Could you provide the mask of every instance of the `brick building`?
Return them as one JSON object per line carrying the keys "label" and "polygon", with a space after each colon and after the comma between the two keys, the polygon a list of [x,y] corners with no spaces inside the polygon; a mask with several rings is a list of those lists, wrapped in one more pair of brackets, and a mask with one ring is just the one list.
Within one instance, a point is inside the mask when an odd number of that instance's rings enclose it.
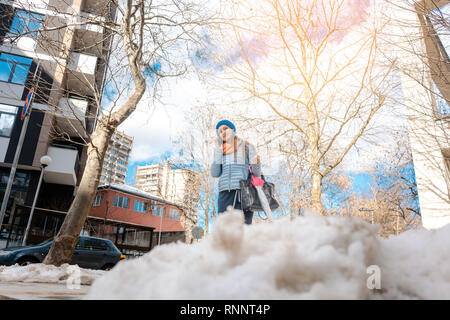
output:
{"label": "brick building", "polygon": [[101,185],[91,207],[88,219],[82,232],[83,234],[110,239],[123,253],[129,256],[140,256],[155,246],[176,241],[185,241],[184,225],[185,217],[183,210],[177,205],[132,187],[121,184]]}

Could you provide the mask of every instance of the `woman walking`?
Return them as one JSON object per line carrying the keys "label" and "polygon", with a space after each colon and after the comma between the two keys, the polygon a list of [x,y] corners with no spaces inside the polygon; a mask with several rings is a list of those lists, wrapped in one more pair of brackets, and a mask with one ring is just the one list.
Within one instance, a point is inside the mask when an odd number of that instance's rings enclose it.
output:
{"label": "woman walking", "polygon": [[[240,187],[239,181],[247,179],[249,171],[248,167],[251,163],[252,173],[259,178],[261,170],[260,158],[253,146],[236,135],[236,128],[232,122],[228,120],[220,120],[216,126],[216,132],[218,137],[211,170],[212,177],[220,177],[218,185],[219,192],[218,205],[218,213],[220,214],[226,211],[229,206],[235,209],[242,210]],[[244,218],[246,224],[252,224],[253,212],[251,211],[243,210]]]}

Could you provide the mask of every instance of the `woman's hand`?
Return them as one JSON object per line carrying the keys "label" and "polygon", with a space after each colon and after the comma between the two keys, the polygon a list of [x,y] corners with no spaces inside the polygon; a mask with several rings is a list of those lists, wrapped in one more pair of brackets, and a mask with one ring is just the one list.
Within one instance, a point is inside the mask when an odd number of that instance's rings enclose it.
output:
{"label": "woman's hand", "polygon": [[222,148],[222,144],[219,142],[223,142],[221,137],[217,136],[214,140],[214,144],[216,148]]}
{"label": "woman's hand", "polygon": [[250,161],[253,163],[259,164],[260,162],[260,157],[261,156],[257,155]]}

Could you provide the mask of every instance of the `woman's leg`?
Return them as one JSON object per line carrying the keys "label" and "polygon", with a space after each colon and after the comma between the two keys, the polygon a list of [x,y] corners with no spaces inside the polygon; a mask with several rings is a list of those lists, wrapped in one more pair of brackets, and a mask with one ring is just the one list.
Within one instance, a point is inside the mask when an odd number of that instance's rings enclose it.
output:
{"label": "woman's leg", "polygon": [[[230,191],[223,191],[219,192],[218,203],[218,214],[224,213],[227,209],[228,206],[233,206],[233,202],[235,204],[234,208],[238,210],[242,210],[240,194],[236,194],[236,190],[232,190]],[[245,210],[246,211],[243,211],[245,223],[248,224],[252,224],[253,213],[254,212]]]}
{"label": "woman's leg", "polygon": [[[218,203],[218,212],[219,214],[224,213],[227,209],[228,206],[233,206],[233,203],[235,199],[236,191],[237,190],[233,190],[229,191],[223,191],[219,192]],[[237,203],[237,198],[236,201]]]}
{"label": "woman's leg", "polygon": [[241,190],[238,190],[237,201],[236,208],[238,208],[243,211],[245,224],[252,224],[253,212],[249,210],[243,210],[242,207]]}
{"label": "woman's leg", "polygon": [[251,211],[244,211],[244,214],[245,224],[250,224],[248,225],[252,224],[253,212]]}

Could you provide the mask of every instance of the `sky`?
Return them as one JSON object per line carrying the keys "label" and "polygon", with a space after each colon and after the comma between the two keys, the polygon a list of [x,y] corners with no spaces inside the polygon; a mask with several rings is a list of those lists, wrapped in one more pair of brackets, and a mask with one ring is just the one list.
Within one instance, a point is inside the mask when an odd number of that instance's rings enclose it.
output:
{"label": "sky", "polygon": [[[163,101],[153,101],[148,97],[144,98],[139,104],[137,109],[118,129],[134,137],[133,149],[130,155],[127,176],[127,183],[133,183],[133,174],[137,165],[154,163],[171,153],[173,148],[172,140],[179,135],[180,132],[186,128],[183,114],[189,112],[195,106],[208,100],[208,94],[204,86],[198,78],[193,76],[171,82],[170,95],[163,97]],[[356,24],[362,21],[364,16],[363,13],[370,1],[369,0],[349,2],[348,10],[350,19],[345,19],[345,24]],[[229,58],[230,63],[236,63],[239,57],[239,53],[231,51]],[[254,48],[258,44],[258,39],[249,39],[247,42],[249,48]],[[321,37],[321,30],[316,30],[310,35],[313,37]],[[258,52],[253,50],[253,57],[251,52],[248,54],[255,60],[259,58]],[[214,66],[207,67],[217,67],[216,72],[220,72],[221,68]],[[356,11],[360,13],[358,15],[352,14]]]}

